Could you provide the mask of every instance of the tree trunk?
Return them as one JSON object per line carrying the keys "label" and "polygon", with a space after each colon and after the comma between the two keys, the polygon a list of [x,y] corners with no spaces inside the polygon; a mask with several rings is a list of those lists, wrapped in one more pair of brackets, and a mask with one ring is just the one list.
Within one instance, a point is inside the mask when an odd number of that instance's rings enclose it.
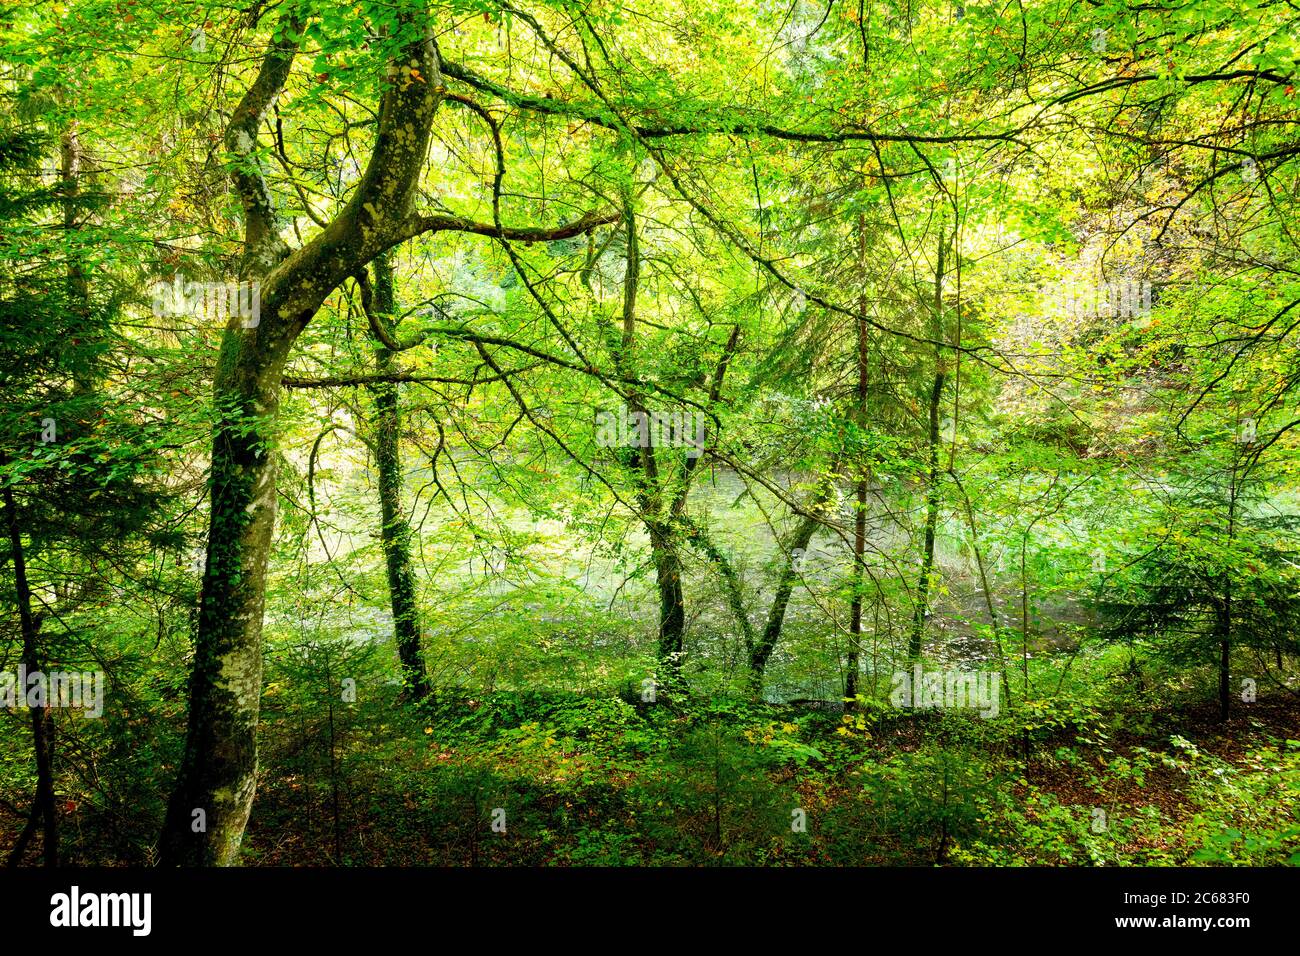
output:
{"label": "tree trunk", "polygon": [[850,709],[854,706],[852,702],[858,692],[859,660],[863,628],[863,601],[866,516],[868,487],[865,475],[859,479],[856,488],[857,509],[855,517],[853,589],[850,610],[850,647],[848,655],[844,688],[844,697],[850,702],[845,705]]}
{"label": "tree trunk", "polygon": [[185,752],[159,845],[163,864],[234,864],[255,792],[262,655],[261,622],[276,495],[273,438],[282,372],[295,341],[331,292],[388,249],[423,233],[454,231],[535,241],[574,236],[613,219],[593,213],[559,228],[508,228],[450,216],[423,216],[413,212],[418,183],[428,155],[433,120],[445,95],[431,21],[424,12],[401,12],[398,19],[416,35],[388,67],[367,167],[344,208],[303,247],[291,253],[280,236],[283,228],[257,157],[257,140],[267,115],[287,80],[304,24],[289,13],[225,130],[225,147],[233,158],[229,175],[243,206],[244,232],[241,280],[262,280],[260,320],[245,329],[237,317],[227,325],[214,383],[215,424],[211,462],[211,518],[190,693],[191,701]]}
{"label": "tree trunk", "polygon": [[213,392],[220,417],[215,427],[211,473],[211,514],[190,692],[189,732],[178,782],[168,808],[160,856],[165,865],[229,865],[235,861],[254,797],[257,769],[257,734],[262,672],[261,632],[267,567],[276,507],[275,470],[271,433],[278,407],[278,370],[262,370],[263,356],[252,337],[226,334]]}
{"label": "tree trunk", "polygon": [[[43,862],[46,867],[58,866],[58,829],[53,770],[53,726],[46,706],[29,708],[37,776],[37,792],[33,810],[41,820],[43,843]],[[16,598],[19,611],[22,646],[21,660],[27,675],[41,673],[42,667],[37,645],[38,623],[32,612],[31,593],[26,571],[25,557],[15,501],[11,488],[5,488],[3,495],[6,530],[10,542]],[[16,689],[18,694],[26,694],[26,688],[21,686]],[[0,465],[8,464],[0,459]]]}
{"label": "tree trunk", "polygon": [[787,608],[798,572],[794,560],[795,552],[806,552],[817,527],[824,522],[818,515],[833,497],[835,489],[833,476],[839,465],[839,458],[832,460],[818,497],[798,525],[786,551],[786,558],[764,629],[751,654],[749,679],[751,692],[756,698],[761,696],[766,665],[780,638]]}
{"label": "tree trunk", "polygon": [[1231,642],[1230,637],[1231,621],[1230,612],[1225,601],[1225,607],[1219,612],[1220,619],[1217,626],[1220,653],[1219,672],[1219,688],[1220,717],[1224,722],[1229,718],[1231,701],[1230,682],[1230,658]]}
{"label": "tree trunk", "polygon": [[794,551],[806,551],[820,521],[817,517],[805,516],[798,526],[792,538],[763,631],[755,645],[750,658],[750,681],[751,691],[756,698],[761,696],[766,665],[780,638],[785,615],[798,573],[794,558]]}
{"label": "tree trunk", "polygon": [[928,454],[929,460],[922,564],[918,582],[916,607],[908,654],[910,660],[917,660],[921,654],[925,622],[929,612],[931,583],[934,567],[934,553],[939,501],[939,415],[946,376],[939,341],[942,330],[942,287],[944,275],[944,238],[941,231],[937,262],[933,310],[932,336],[935,341],[934,352],[935,369],[930,392],[928,414]]}
{"label": "tree trunk", "polygon": [[999,668],[1004,699],[1008,708],[1012,707],[1012,696],[1006,666],[1006,655],[1003,644],[1000,618],[996,608],[983,554],[979,541],[979,534],[970,497],[956,472],[950,464],[949,474],[962,498],[968,525],[971,535],[972,550],[976,561],[978,575],[993,638],[999,654]]}
{"label": "tree trunk", "polygon": [[[852,708],[858,691],[859,659],[861,645],[866,524],[866,508],[868,487],[866,469],[859,464],[860,473],[856,488],[855,532],[853,554],[852,594],[850,609],[850,639],[843,695],[847,702],[845,707]],[[864,214],[858,214],[858,266],[861,289],[858,302],[857,331],[857,368],[858,372],[855,414],[859,428],[865,430],[867,419],[868,375],[868,335],[866,289],[866,235]]]}
{"label": "tree trunk", "polygon": [[[655,435],[650,412],[639,393],[633,390],[628,397],[628,410],[639,422],[640,445],[631,455],[630,467],[637,487],[636,496],[641,519],[649,536],[659,602],[658,657],[663,674],[660,682],[673,694],[685,691],[682,675],[684,651],[685,614],[681,561],[675,530],[671,521],[661,517],[664,506],[658,452],[653,443]],[[622,374],[632,376],[636,367],[634,352],[636,318],[641,262],[632,193],[628,190],[623,193],[623,216],[627,239],[621,337],[616,357]]]}
{"label": "tree trunk", "polygon": [[753,626],[746,607],[740,579],[732,562],[703,529],[684,515],[678,519],[686,529],[687,540],[705,554],[708,559],[716,565],[721,579],[725,598],[740,629],[746,655],[752,655],[755,643]]}
{"label": "tree trunk", "polygon": [[654,522],[648,527],[659,598],[659,658],[666,671],[665,684],[672,690],[681,690],[682,677],[681,669],[684,652],[685,612],[681,573],[682,569],[679,552],[671,529],[662,523]]}
{"label": "tree trunk", "polygon": [[945,377],[942,372],[936,372],[933,379],[929,410],[929,434],[928,439],[929,465],[922,563],[918,584],[917,601],[908,653],[909,659],[916,660],[921,654],[923,633],[930,603],[930,589],[934,565],[934,555],[939,499],[938,490],[939,468],[939,425],[938,416]]}
{"label": "tree trunk", "polygon": [[[1230,680],[1230,668],[1232,617],[1232,583],[1230,575],[1225,575],[1222,601],[1217,608],[1215,632],[1219,647],[1219,688],[1220,720],[1225,721],[1229,718],[1231,703]],[[1238,453],[1235,448],[1229,482],[1228,518],[1227,535],[1229,549],[1235,541],[1237,503],[1239,486],[1239,466]]]}
{"label": "tree trunk", "polygon": [[[77,204],[81,193],[80,182],[84,158],[76,121],[69,122],[60,139],[60,177],[64,197],[63,208],[63,228],[69,236],[79,228],[77,217]],[[70,305],[84,321],[89,315],[90,299],[88,276],[79,251],[69,251],[67,269],[67,292]]]}
{"label": "tree trunk", "polygon": [[[409,692],[417,700],[427,697],[431,691],[421,649],[421,630],[416,586],[411,557],[412,532],[402,504],[403,477],[400,450],[401,420],[399,404],[399,385],[395,382],[378,382],[371,386],[375,406],[374,449],[378,473],[378,487],[381,510],[381,541],[385,557],[396,645]],[[392,265],[386,254],[375,259],[375,310],[380,321],[390,321],[394,312],[395,296]],[[376,370],[381,375],[397,372],[394,352],[381,344],[376,351]]]}

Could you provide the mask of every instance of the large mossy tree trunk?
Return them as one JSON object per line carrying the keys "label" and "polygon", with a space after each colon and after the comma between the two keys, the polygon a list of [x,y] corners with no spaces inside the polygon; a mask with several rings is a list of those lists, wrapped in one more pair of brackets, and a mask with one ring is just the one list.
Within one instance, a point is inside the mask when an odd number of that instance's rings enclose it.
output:
{"label": "large mossy tree trunk", "polygon": [[[248,329],[240,316],[232,317],[224,335],[213,387],[215,418],[210,473],[210,511],[208,541],[190,687],[190,707],[184,756],[168,808],[159,850],[164,865],[229,865],[236,862],[256,791],[258,726],[262,670],[262,619],[276,502],[275,431],[283,366],[298,335],[337,285],[388,247],[415,232],[406,221],[428,146],[431,120],[441,100],[438,55],[430,38],[408,44],[389,74],[370,162],[348,204],[311,242],[291,255],[285,247],[267,184],[255,160],[256,140],[264,118],[287,81],[302,24],[294,22],[268,51],[256,78],[231,117],[225,143],[233,158],[232,179],[244,205],[245,248],[241,280],[261,284],[261,313]],[[427,81],[411,82],[413,66]]]}
{"label": "large mossy tree trunk", "polygon": [[210,472],[211,515],[190,690],[190,709],[184,754],[160,839],[159,858],[164,865],[230,865],[236,862],[255,793],[262,661],[262,617],[276,503],[275,431],[282,374],[295,342],[330,293],[351,276],[361,280],[369,263],[387,250],[421,234],[448,231],[529,241],[570,238],[613,220],[612,215],[592,213],[562,226],[509,228],[454,216],[416,214],[413,202],[430,145],[433,119],[446,94],[431,25],[425,16],[407,12],[399,16],[418,38],[405,43],[388,65],[367,167],[343,208],[307,244],[291,252],[281,237],[282,226],[258,158],[257,137],[291,70],[304,24],[288,15],[226,128],[225,147],[231,158],[230,177],[242,203],[245,228],[241,280],[261,283],[261,310],[254,323],[232,316],[224,335],[214,382],[215,421]]}
{"label": "large mossy tree trunk", "polygon": [[189,729],[180,776],[169,806],[161,850],[163,863],[199,865],[230,864],[236,859],[256,788],[257,735],[262,673],[261,635],[266,573],[275,516],[275,465],[271,433],[278,407],[278,376],[270,369],[262,369],[254,339],[226,337],[214,386],[220,419],[214,435],[207,559],[204,572],[190,689]]}

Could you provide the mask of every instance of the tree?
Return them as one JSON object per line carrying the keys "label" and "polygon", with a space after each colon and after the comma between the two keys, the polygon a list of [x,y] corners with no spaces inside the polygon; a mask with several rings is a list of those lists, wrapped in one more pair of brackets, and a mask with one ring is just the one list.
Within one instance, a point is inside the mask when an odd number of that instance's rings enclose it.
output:
{"label": "tree", "polygon": [[295,341],[327,297],[340,284],[390,248],[423,233],[457,231],[535,240],[578,235],[600,220],[595,214],[556,229],[516,229],[415,212],[414,200],[428,150],[432,120],[444,99],[439,57],[422,4],[404,4],[391,11],[389,72],[382,84],[375,135],[366,167],[346,205],[307,243],[291,253],[280,233],[281,223],[261,165],[257,142],[263,123],[289,78],[306,22],[295,8],[283,12],[255,77],[232,114],[223,139],[231,158],[231,179],[244,207],[244,243],[239,279],[260,285],[260,321],[252,328],[233,317],[223,337],[213,389],[214,424],[210,476],[210,514],[185,755],[169,806],[160,849],[164,864],[232,864],[236,859],[256,788],[257,728],[262,672],[261,639],[266,569],[275,517],[274,434],[281,376]]}
{"label": "tree", "polygon": [[[61,136],[61,173],[54,186],[31,186],[31,173],[53,150],[54,136],[28,125],[0,132],[0,217],[6,224],[0,247],[5,276],[0,285],[0,364],[7,371],[0,390],[0,534],[5,544],[0,559],[18,615],[21,665],[29,676],[96,657],[64,623],[66,617],[106,592],[115,565],[151,548],[175,546],[176,536],[153,520],[166,501],[153,458],[166,441],[159,428],[112,404],[105,385],[106,356],[118,343],[113,326],[119,304],[110,290],[92,288],[82,261],[87,241],[81,234],[94,211],[104,209],[104,198],[82,189],[78,179],[81,158],[74,133]],[[21,862],[37,826],[41,827],[44,864],[58,866],[59,847],[56,769],[57,702],[44,700],[29,708],[37,789],[28,821],[10,853],[10,864]]]}

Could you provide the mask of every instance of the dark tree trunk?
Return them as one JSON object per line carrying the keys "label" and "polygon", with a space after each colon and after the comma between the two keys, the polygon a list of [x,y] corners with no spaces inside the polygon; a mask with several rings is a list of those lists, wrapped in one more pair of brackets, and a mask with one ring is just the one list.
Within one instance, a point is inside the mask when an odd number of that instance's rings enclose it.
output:
{"label": "dark tree trunk", "polygon": [[918,582],[916,607],[908,650],[909,659],[918,659],[921,653],[925,622],[929,612],[931,580],[933,576],[935,540],[936,536],[939,498],[939,412],[945,377],[942,372],[937,372],[933,377],[929,408],[928,452],[929,456],[922,563]]}
{"label": "dark tree trunk", "polygon": [[[685,689],[682,674],[684,654],[685,612],[680,553],[673,523],[663,517],[664,504],[658,450],[653,444],[654,434],[649,411],[641,395],[634,391],[629,396],[629,410],[640,424],[641,446],[632,453],[630,463],[636,486],[636,497],[641,519],[649,536],[659,602],[658,659],[662,673],[660,682],[672,693],[683,693]],[[617,357],[619,368],[630,377],[636,368],[634,352],[637,303],[641,265],[637,228],[631,191],[623,194],[623,216],[627,239],[621,337]]]}
{"label": "dark tree trunk", "polygon": [[864,565],[866,531],[867,481],[865,475],[859,479],[856,489],[857,510],[855,518],[853,590],[850,608],[850,646],[847,659],[844,693],[849,708],[855,706],[852,702],[858,692],[859,661],[863,629],[863,592],[865,580]]}
{"label": "dark tree trunk", "polygon": [[925,623],[929,613],[931,582],[934,570],[934,554],[939,502],[939,416],[946,377],[939,341],[942,333],[942,287],[944,276],[944,238],[941,231],[936,269],[932,329],[932,336],[935,340],[934,353],[935,369],[930,391],[928,413],[928,472],[922,564],[918,582],[916,607],[908,652],[909,659],[916,660],[921,654]]}
{"label": "dark tree trunk", "polygon": [[684,652],[685,610],[681,574],[682,569],[678,547],[670,527],[656,521],[648,527],[659,599],[659,637],[658,648],[659,658],[666,671],[665,684],[672,690],[681,690],[682,675],[681,671]]}
{"label": "dark tree trunk", "polygon": [[[47,707],[33,707],[29,709],[32,732],[34,756],[37,772],[37,789],[33,815],[40,815],[43,841],[43,862],[46,867],[57,867],[59,854],[58,828],[53,769],[53,725]],[[39,625],[32,611],[31,593],[26,570],[25,556],[15,501],[11,488],[5,488],[3,495],[6,531],[10,544],[16,597],[19,613],[22,644],[21,660],[28,675],[42,672],[42,667],[37,643]],[[17,693],[25,695],[26,687],[17,687]],[[0,459],[0,465],[8,463]]]}
{"label": "dark tree trunk", "polygon": [[[1232,583],[1230,575],[1225,575],[1222,599],[1216,610],[1215,634],[1219,647],[1219,688],[1220,720],[1225,721],[1229,719],[1231,704],[1230,677],[1231,665],[1232,609]],[[1240,462],[1235,451],[1230,473],[1229,488],[1227,537],[1230,548],[1235,540],[1237,503],[1239,491],[1239,480],[1243,480],[1249,473],[1249,468],[1239,477]]]}
{"label": "dark tree trunk", "polygon": [[1230,715],[1231,699],[1230,676],[1231,640],[1231,607],[1230,598],[1225,598],[1216,613],[1216,637],[1219,648],[1219,690],[1220,720],[1227,721]]}
{"label": "dark tree trunk", "polygon": [[[858,689],[859,663],[862,632],[863,592],[865,574],[866,510],[868,488],[866,468],[859,464],[860,473],[856,487],[855,529],[853,553],[852,595],[850,609],[850,633],[843,695],[846,700],[846,707],[853,708]],[[865,429],[867,423],[868,373],[868,331],[866,289],[866,240],[865,217],[859,213],[858,224],[858,259],[859,281],[862,287],[858,303],[857,330],[857,380],[855,414],[859,428]]]}
{"label": "dark tree trunk", "polygon": [[[427,697],[431,690],[421,650],[421,625],[411,556],[412,532],[402,504],[403,478],[400,450],[401,420],[398,383],[390,381],[371,385],[375,409],[373,447],[378,473],[378,487],[381,510],[381,541],[385,557],[396,645],[410,694],[417,700]],[[375,283],[374,306],[379,321],[390,321],[396,305],[392,267],[387,254],[375,259]],[[395,353],[381,344],[376,351],[376,370],[381,375],[396,373]]]}
{"label": "dark tree trunk", "polygon": [[[75,120],[70,122],[60,139],[60,176],[64,196],[63,213],[63,229],[70,234],[79,228],[77,217],[77,204],[81,194],[80,182],[84,156]],[[89,316],[90,297],[88,276],[81,255],[70,253],[67,266],[67,289],[69,302],[83,319]]]}
{"label": "dark tree trunk", "polygon": [[787,608],[798,574],[793,555],[797,551],[806,551],[816,529],[821,522],[814,516],[805,516],[801,520],[791,540],[764,628],[751,654],[749,676],[751,691],[755,697],[761,697],[765,671],[768,661],[780,638]]}

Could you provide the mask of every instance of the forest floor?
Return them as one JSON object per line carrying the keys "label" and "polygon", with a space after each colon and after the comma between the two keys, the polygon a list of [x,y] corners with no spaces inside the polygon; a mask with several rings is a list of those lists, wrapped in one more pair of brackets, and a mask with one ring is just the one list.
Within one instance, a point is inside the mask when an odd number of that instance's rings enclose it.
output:
{"label": "forest floor", "polygon": [[[702,695],[647,703],[631,692],[500,691],[472,696],[449,691],[421,704],[402,698],[399,685],[376,678],[354,702],[342,704],[307,680],[272,672],[263,704],[259,785],[242,861],[255,866],[440,865],[446,866],[1167,865],[1300,865],[1300,698],[1291,688],[1262,683],[1258,700],[1234,701],[1230,719],[1221,722],[1211,687],[1147,663],[1139,675],[1128,649],[1080,653],[1063,687],[1060,668],[1042,657],[1042,675],[1029,671],[1029,700],[1014,679],[1000,713],[987,719],[971,711],[911,710],[865,698],[854,712]],[[71,770],[58,796],[66,863],[149,866],[182,739],[185,696],[170,692],[150,702],[140,699],[112,723],[80,720],[61,724],[59,758]],[[27,807],[1,802],[0,853],[16,840]],[[9,768],[21,772],[28,763],[17,734]]]}
{"label": "forest floor", "polygon": [[1300,863],[1300,817],[1290,795],[1300,780],[1300,701],[1280,690],[1260,698],[1220,723],[1216,704],[1181,702],[1123,712],[1077,708],[994,718],[881,710],[841,714],[735,701],[637,707],[615,697],[507,692],[353,717],[347,728],[336,726],[333,757],[321,753],[321,738],[269,756],[246,846],[250,865],[424,864],[443,865],[808,865]]}

